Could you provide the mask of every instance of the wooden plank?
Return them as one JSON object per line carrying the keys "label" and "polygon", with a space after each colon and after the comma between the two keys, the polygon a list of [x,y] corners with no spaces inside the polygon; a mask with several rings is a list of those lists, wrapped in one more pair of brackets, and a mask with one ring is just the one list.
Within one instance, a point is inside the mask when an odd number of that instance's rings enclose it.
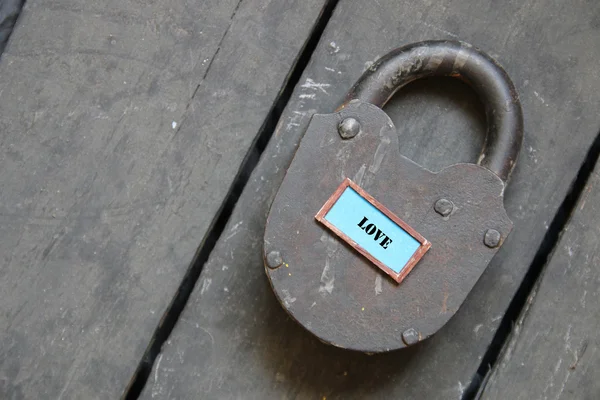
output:
{"label": "wooden plank", "polygon": [[2,0],[0,3],[0,55],[2,54],[14,27],[19,14],[25,0]]}
{"label": "wooden plank", "polygon": [[[461,0],[428,2],[381,0],[374,2],[341,1],[260,162],[244,192],[223,235],[209,259],[186,309],[157,362],[143,397],[148,398],[388,398],[460,398],[473,377],[503,315],[598,130],[599,84],[594,62],[600,55],[598,18],[600,6],[597,2],[564,3],[544,1],[502,3]],[[272,294],[263,270],[261,254],[265,218],[270,204],[312,113],[332,111],[369,62],[400,45],[430,38],[460,38],[493,54],[511,75],[520,93],[525,115],[526,137],[515,174],[505,195],[508,214],[515,223],[514,231],[454,318],[437,335],[414,348],[400,352],[375,356],[351,353],[321,344],[287,316]],[[399,94],[387,109],[398,128],[402,153],[434,171],[454,162],[476,160],[485,127],[481,108],[473,94],[459,83],[437,79],[414,84]]]}
{"label": "wooden plank", "polygon": [[493,372],[483,393],[482,399],[532,399],[541,398],[564,399],[596,399],[600,393],[598,374],[600,367],[600,341],[597,334],[600,329],[600,319],[598,311],[600,300],[600,166],[590,178],[576,209],[537,285],[515,327],[511,338]]}
{"label": "wooden plank", "polygon": [[0,172],[0,237],[1,271],[0,340],[2,344],[0,398],[116,398],[125,388],[217,211],[288,75],[323,6],[323,1],[236,0],[214,1],[175,0],[166,2],[60,0],[50,3],[29,1],[0,64]]}

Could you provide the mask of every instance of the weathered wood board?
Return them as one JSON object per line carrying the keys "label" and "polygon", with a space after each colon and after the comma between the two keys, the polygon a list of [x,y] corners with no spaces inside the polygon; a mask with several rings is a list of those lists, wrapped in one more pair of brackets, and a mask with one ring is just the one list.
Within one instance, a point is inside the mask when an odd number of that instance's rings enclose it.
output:
{"label": "weathered wood board", "polygon": [[24,2],[24,0],[0,0],[0,57],[4,49],[11,34]]}
{"label": "weathered wood board", "polygon": [[[143,398],[299,398],[362,398],[447,399],[460,398],[474,375],[502,317],[600,126],[597,110],[600,105],[598,71],[593,65],[600,56],[600,4],[594,1],[573,3],[544,1],[504,2],[455,0],[415,2],[390,0],[367,2],[341,1],[259,164],[238,203],[229,224],[216,247],[175,330],[158,359]],[[375,356],[346,352],[320,343],[287,316],[272,293],[264,273],[261,254],[265,217],[304,129],[314,112],[331,112],[369,63],[396,46],[431,38],[459,38],[480,47],[498,59],[512,77],[521,96],[525,115],[526,137],[516,170],[505,196],[508,214],[515,223],[514,231],[456,315],[434,338],[406,351]],[[457,161],[476,161],[485,128],[481,108],[472,92],[458,82],[436,79],[412,85],[397,96],[387,109],[399,130],[400,152],[434,171]],[[392,283],[383,281],[382,290],[391,290]]]}
{"label": "weathered wood board", "polygon": [[121,394],[135,370],[154,331],[222,203],[239,168],[280,91],[323,6],[323,1],[236,0],[214,1],[102,1],[62,0],[49,3],[29,0],[0,63],[0,280],[1,398],[116,398]]}
{"label": "weathered wood board", "polygon": [[600,399],[600,382],[597,377],[600,366],[600,313],[600,176],[598,167],[589,180],[576,209],[537,285],[513,331],[512,335],[483,392],[482,399]]}

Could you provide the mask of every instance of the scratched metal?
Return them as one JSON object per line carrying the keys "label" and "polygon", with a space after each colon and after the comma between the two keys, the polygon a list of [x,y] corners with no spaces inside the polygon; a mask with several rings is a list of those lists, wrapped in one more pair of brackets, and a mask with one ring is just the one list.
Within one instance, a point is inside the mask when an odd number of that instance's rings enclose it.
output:
{"label": "scratched metal", "polygon": [[[264,252],[279,251],[283,260],[282,266],[276,269],[265,269],[277,298],[293,318],[323,341],[340,347],[372,353],[403,348],[402,333],[412,327],[418,334],[418,339],[423,340],[439,330],[456,312],[499,248],[488,248],[483,241],[485,233],[490,228],[497,229],[505,240],[512,227],[503,205],[504,182],[490,170],[474,164],[456,164],[436,173],[430,172],[400,154],[396,130],[388,116],[379,107],[354,100],[338,113],[313,117],[271,208],[266,226]],[[316,221],[313,217],[345,178],[350,178],[431,242],[431,249],[399,286],[371,263]],[[343,140],[337,132],[339,121],[352,116],[361,122],[362,132],[350,140]],[[434,211],[434,203],[442,197],[453,202],[455,210],[444,218]]]}

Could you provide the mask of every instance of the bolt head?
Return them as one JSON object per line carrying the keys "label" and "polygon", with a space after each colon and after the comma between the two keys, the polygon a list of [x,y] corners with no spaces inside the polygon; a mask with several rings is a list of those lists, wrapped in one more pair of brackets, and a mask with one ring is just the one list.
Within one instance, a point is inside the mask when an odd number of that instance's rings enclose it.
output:
{"label": "bolt head", "polygon": [[267,254],[267,266],[270,268],[274,269],[280,267],[283,263],[283,261],[281,255],[278,251],[272,251]]}
{"label": "bolt head", "polygon": [[408,346],[412,345],[420,341],[419,333],[413,328],[409,328],[402,333],[402,338],[404,343]]}
{"label": "bolt head", "polygon": [[343,139],[349,139],[354,137],[360,132],[361,128],[359,121],[356,118],[348,117],[341,121],[338,126],[338,131],[340,135]]}
{"label": "bolt head", "polygon": [[501,235],[497,230],[493,229],[488,229],[485,234],[484,237],[484,243],[487,247],[492,248],[496,248],[500,243],[501,239]]}
{"label": "bolt head", "polygon": [[439,214],[444,217],[445,217],[449,216],[452,212],[454,207],[453,203],[449,200],[443,198],[438,200],[437,200],[435,204],[434,205],[434,210]]}

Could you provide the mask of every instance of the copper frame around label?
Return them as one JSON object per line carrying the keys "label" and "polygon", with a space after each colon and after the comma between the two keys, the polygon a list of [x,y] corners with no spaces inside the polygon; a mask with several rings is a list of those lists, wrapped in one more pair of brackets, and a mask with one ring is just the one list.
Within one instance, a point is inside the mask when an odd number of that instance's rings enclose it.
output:
{"label": "copper frame around label", "polygon": [[[401,219],[380,203],[350,179],[346,178],[327,201],[315,216],[316,220],[323,224],[348,244],[382,270],[398,283],[401,283],[419,261],[431,247],[431,243]],[[379,260],[331,223],[324,218],[342,194],[349,186],[352,189],[406,232],[412,237],[420,243],[420,246],[405,265],[402,268],[398,274],[396,272]]]}

